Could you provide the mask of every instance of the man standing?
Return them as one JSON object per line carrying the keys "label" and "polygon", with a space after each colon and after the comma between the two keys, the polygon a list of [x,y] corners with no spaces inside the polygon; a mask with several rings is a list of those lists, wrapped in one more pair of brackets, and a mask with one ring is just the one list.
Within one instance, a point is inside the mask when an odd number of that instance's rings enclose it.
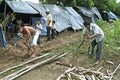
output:
{"label": "man standing", "polygon": [[[91,47],[91,51],[89,55],[91,56],[89,57],[93,57],[94,49],[95,46],[97,46],[96,55],[96,65],[98,63],[101,58],[102,44],[103,46],[104,33],[101,28],[97,25],[93,23],[87,22],[88,21],[84,22],[84,25],[85,27],[83,31],[84,37],[87,36],[88,39],[90,39]],[[84,38],[83,39],[84,41]]]}
{"label": "man standing", "polygon": [[47,33],[47,41],[50,41],[51,36],[50,35],[51,30],[52,26],[52,14],[51,16],[50,11],[47,10],[46,13],[47,17],[46,21]]}
{"label": "man standing", "polygon": [[20,33],[22,33],[24,38],[24,42],[23,42],[28,49],[28,53],[30,50],[32,52],[32,56],[30,57],[35,57],[35,51],[37,43],[37,42],[39,35],[39,34],[33,27],[29,26],[21,26],[23,27],[18,27],[17,31]]}
{"label": "man standing", "polygon": [[40,46],[41,41],[41,37],[42,27],[40,20],[37,20],[36,23],[36,31],[38,31],[39,35],[37,42]]}
{"label": "man standing", "polygon": [[52,23],[51,34],[51,38],[54,39],[55,31],[55,20],[53,20]]}

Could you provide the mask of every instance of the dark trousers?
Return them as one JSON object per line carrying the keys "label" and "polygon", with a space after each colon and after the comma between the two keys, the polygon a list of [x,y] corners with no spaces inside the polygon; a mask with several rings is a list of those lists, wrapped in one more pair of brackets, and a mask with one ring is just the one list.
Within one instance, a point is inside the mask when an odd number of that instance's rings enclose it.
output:
{"label": "dark trousers", "polygon": [[51,38],[54,39],[55,31],[55,29],[51,29]]}
{"label": "dark trousers", "polygon": [[51,28],[49,27],[47,27],[47,41],[50,41],[50,34]]}
{"label": "dark trousers", "polygon": [[101,58],[101,54],[102,50],[103,40],[102,40],[98,42],[95,41],[97,40],[93,40],[91,43],[91,52],[90,56],[93,57],[94,51],[95,46],[97,46],[96,53],[96,60],[100,60]]}

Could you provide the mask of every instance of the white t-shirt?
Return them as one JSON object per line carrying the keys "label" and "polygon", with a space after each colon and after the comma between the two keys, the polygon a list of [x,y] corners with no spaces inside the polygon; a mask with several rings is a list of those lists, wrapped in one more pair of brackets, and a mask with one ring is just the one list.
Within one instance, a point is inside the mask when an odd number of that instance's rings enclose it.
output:
{"label": "white t-shirt", "polygon": [[36,26],[36,30],[38,34],[41,34],[42,26],[41,24],[37,24]]}
{"label": "white t-shirt", "polygon": [[101,28],[97,25],[93,23],[91,23],[90,26],[90,32],[88,29],[84,28],[83,33],[84,34],[88,34],[93,35],[97,33],[98,34],[100,34],[94,38],[93,38],[89,41],[92,42],[95,38],[96,42],[97,42],[101,41],[104,37],[104,33]]}

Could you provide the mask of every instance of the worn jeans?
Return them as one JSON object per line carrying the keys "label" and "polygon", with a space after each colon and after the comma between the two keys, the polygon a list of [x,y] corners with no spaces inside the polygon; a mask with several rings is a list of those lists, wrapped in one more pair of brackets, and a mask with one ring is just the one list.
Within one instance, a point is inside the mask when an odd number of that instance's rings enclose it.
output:
{"label": "worn jeans", "polygon": [[90,57],[93,57],[94,53],[94,49],[96,45],[97,46],[96,53],[96,60],[100,60],[101,58],[101,54],[102,50],[103,40],[102,40],[98,42],[95,41],[97,40],[93,40],[91,43],[91,52]]}

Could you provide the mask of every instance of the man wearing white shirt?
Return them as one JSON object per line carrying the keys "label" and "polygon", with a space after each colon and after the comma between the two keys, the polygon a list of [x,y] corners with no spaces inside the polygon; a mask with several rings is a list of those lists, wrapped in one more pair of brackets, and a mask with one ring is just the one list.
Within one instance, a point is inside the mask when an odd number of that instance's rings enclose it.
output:
{"label": "man wearing white shirt", "polygon": [[[99,61],[101,58],[102,44],[103,46],[104,33],[102,29],[97,25],[93,23],[91,23],[87,21],[83,23],[85,24],[84,25],[85,27],[83,31],[84,36],[88,36],[86,37],[90,40],[91,46],[91,52],[90,57],[93,57],[94,49],[95,46],[97,46],[96,55],[96,61]],[[83,40],[84,40],[84,39],[83,38]]]}
{"label": "man wearing white shirt", "polygon": [[46,21],[47,35],[47,41],[50,41],[51,36],[50,35],[51,30],[52,26],[52,16],[49,11],[46,11],[47,18]]}
{"label": "man wearing white shirt", "polygon": [[36,23],[36,31],[37,31],[39,36],[37,42],[39,45],[41,41],[40,39],[42,28],[42,26],[40,20],[37,20]]}

